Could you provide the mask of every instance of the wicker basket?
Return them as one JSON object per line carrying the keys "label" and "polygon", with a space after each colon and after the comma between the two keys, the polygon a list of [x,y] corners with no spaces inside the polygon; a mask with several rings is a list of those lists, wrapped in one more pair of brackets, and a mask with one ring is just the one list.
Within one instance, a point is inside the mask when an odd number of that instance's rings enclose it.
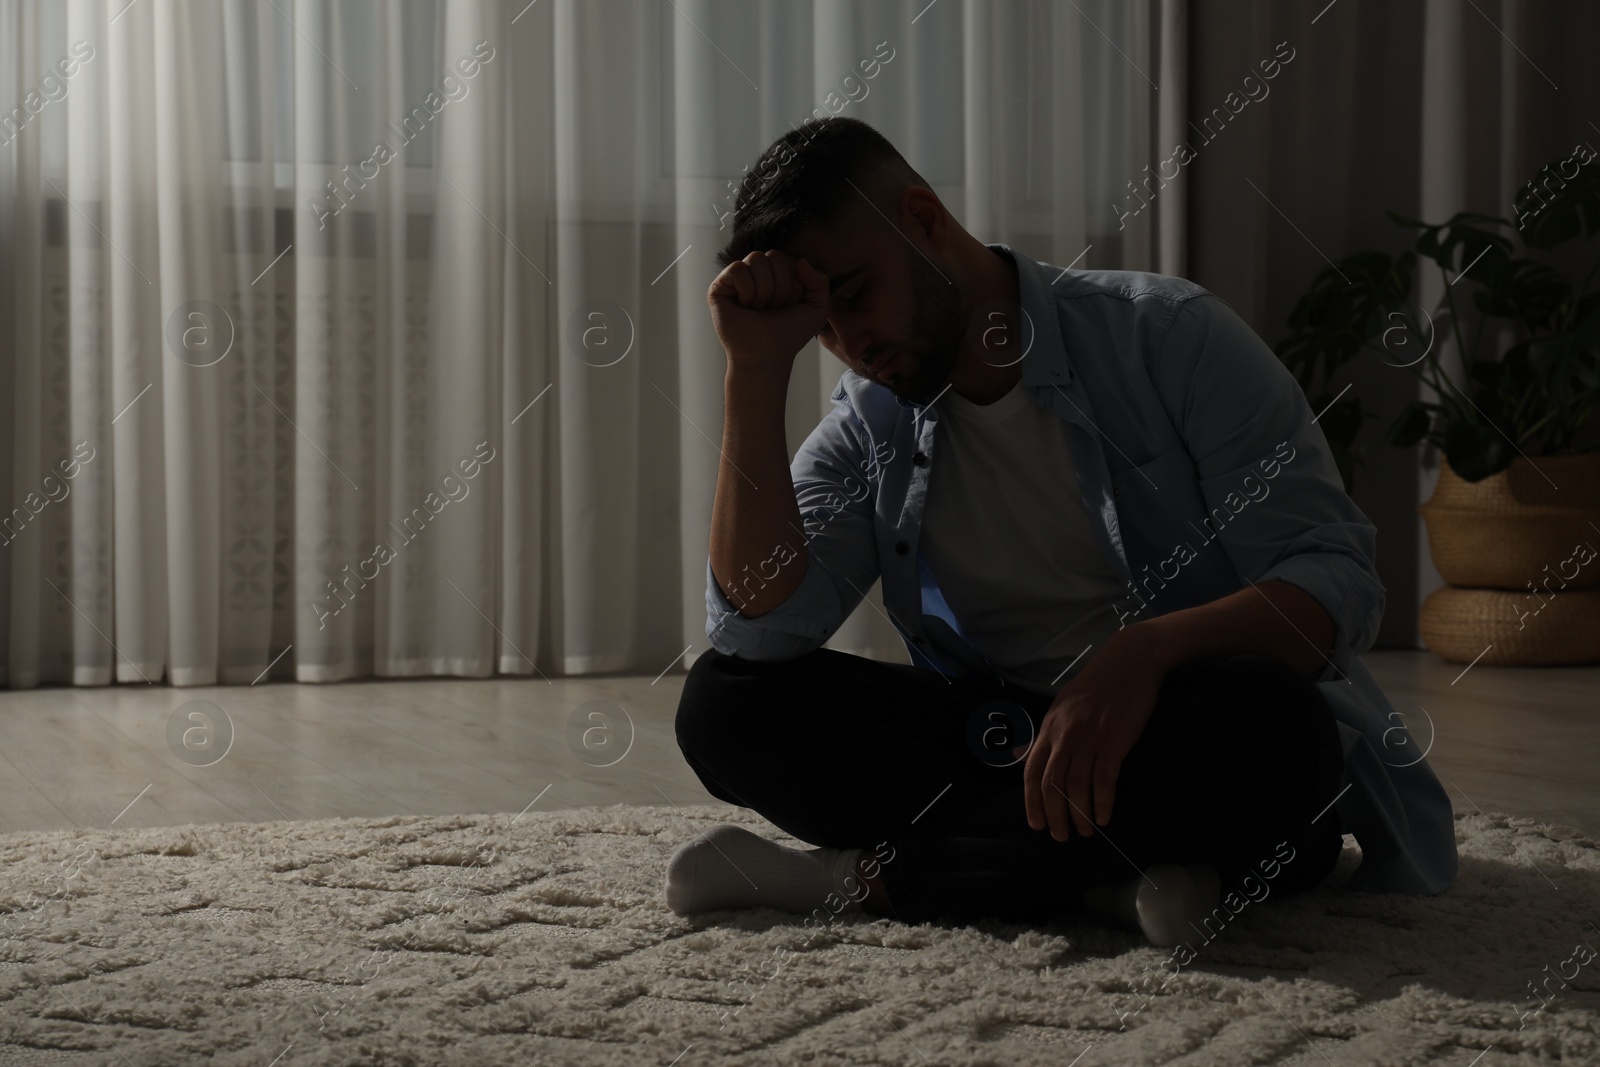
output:
{"label": "wicker basket", "polygon": [[1486,589],[1464,589],[1445,586],[1428,596],[1420,610],[1419,629],[1428,649],[1447,660],[1469,663],[1475,660],[1488,665],[1570,665],[1600,662],[1600,590],[1562,592],[1551,597]]}
{"label": "wicker basket", "polygon": [[1552,591],[1581,589],[1600,583],[1600,559],[1576,566],[1571,562],[1580,543],[1600,547],[1600,452],[1515,459],[1508,469],[1472,484],[1463,480],[1444,462],[1432,497],[1418,508],[1426,523],[1433,563],[1451,586],[1529,591],[1529,583]]}

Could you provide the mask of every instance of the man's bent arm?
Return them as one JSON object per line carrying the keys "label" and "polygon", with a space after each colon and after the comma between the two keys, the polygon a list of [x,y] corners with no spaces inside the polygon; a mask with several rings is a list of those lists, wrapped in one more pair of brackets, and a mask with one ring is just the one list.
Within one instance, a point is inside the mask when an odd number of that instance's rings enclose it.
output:
{"label": "man's bent arm", "polygon": [[1335,635],[1333,620],[1317,599],[1295,585],[1270,579],[1215,600],[1136,623],[1124,631],[1144,648],[1163,672],[1188,662],[1236,654],[1261,654],[1280,660],[1302,674],[1314,678],[1328,666]]}
{"label": "man's bent arm", "polygon": [[756,618],[783,603],[801,583],[809,563],[798,503],[790,472],[785,435],[785,412],[790,366],[776,361],[771,369],[730,361],[725,378],[725,413],[722,455],[715,492],[710,533],[710,564],[719,587],[744,618]]}
{"label": "man's bent arm", "polygon": [[[1216,537],[1242,582],[1265,590],[1271,582],[1293,587],[1314,598],[1335,625],[1331,642],[1320,645],[1316,681],[1348,680],[1354,658],[1372,645],[1382,616],[1385,593],[1375,568],[1376,529],[1346,493],[1330,450],[1298,382],[1268,346],[1220,298],[1207,294],[1185,301],[1162,343],[1156,372],[1163,401],[1194,463],[1207,513],[1237,516],[1221,527]],[[1293,592],[1267,603],[1255,602],[1251,617],[1284,627],[1283,642],[1302,640],[1274,605],[1309,637],[1322,641],[1289,606]]]}

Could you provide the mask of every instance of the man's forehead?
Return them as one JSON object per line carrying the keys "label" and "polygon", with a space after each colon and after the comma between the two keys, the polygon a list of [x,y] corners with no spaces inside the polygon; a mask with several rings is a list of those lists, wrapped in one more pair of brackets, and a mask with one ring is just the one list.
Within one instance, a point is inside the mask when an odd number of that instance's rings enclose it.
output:
{"label": "man's forehead", "polygon": [[830,288],[837,289],[867,268],[867,250],[858,234],[852,238],[837,230],[826,231],[810,226],[782,249],[794,258],[803,258],[829,278]]}

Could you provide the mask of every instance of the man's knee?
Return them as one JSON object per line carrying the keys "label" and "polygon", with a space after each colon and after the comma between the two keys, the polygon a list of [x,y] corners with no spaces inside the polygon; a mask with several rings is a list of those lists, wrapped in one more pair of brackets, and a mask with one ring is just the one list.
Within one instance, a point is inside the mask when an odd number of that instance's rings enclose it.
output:
{"label": "man's knee", "polygon": [[722,693],[725,688],[727,662],[733,658],[712,647],[699,655],[688,671],[675,718],[675,733],[680,747],[687,753],[692,746],[699,747],[699,741],[709,731],[713,731],[726,706],[726,701]]}
{"label": "man's knee", "polygon": [[1230,658],[1223,666],[1226,672],[1222,681],[1236,699],[1237,704],[1282,733],[1292,733],[1306,739],[1319,738],[1326,740],[1331,730],[1336,732],[1330,708],[1316,683],[1280,660],[1262,655],[1242,655]]}
{"label": "man's knee", "polygon": [[1233,766],[1248,767],[1253,780],[1276,783],[1276,787],[1320,796],[1326,784],[1343,773],[1343,756],[1337,719],[1317,684],[1277,659],[1257,655],[1243,655],[1197,664],[1184,675],[1193,700],[1180,732],[1202,750]]}
{"label": "man's knee", "polygon": [[1343,747],[1336,717],[1317,683],[1280,661],[1264,656],[1238,657],[1229,664],[1237,671],[1234,683],[1245,696],[1241,702],[1247,710],[1242,727],[1257,736],[1244,744],[1271,757],[1254,763],[1256,774],[1279,779],[1287,789],[1319,809],[1328,802],[1344,773]]}
{"label": "man's knee", "polygon": [[737,718],[746,719],[762,703],[764,690],[775,684],[766,677],[773,672],[763,663],[723,653],[713,647],[700,654],[688,671],[675,718],[675,732],[680,745],[686,753],[693,749],[703,749],[731,733],[730,723]]}
{"label": "man's knee", "polygon": [[760,715],[766,724],[783,715],[785,709],[798,707],[797,691],[809,673],[814,675],[820,651],[794,660],[768,661],[749,660],[711,648],[698,656],[688,671],[675,718],[675,734],[686,755],[726,748],[732,739],[750,737],[752,716]]}

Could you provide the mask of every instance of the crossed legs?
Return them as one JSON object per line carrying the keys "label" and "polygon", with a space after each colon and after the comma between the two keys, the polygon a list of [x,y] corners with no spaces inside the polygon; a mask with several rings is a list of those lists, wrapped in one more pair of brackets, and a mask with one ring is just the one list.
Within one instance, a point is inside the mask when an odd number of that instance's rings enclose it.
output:
{"label": "crossed legs", "polygon": [[[1180,865],[1211,865],[1223,893],[1268,862],[1275,868],[1274,892],[1291,892],[1318,884],[1334,867],[1343,833],[1331,805],[1344,774],[1338,731],[1331,711],[1313,684],[1265,656],[1239,656],[1188,665],[1168,673],[1145,731],[1122,763],[1112,821],[1090,836],[1060,841],[1027,825],[1020,763],[1009,756],[1009,746],[1028,740],[1049,708],[1049,696],[820,648],[794,660],[760,662],[708,650],[691,667],[676,718],[676,736],[686,759],[713,796],[754,810],[790,835],[825,849],[861,849],[857,872],[871,875],[865,908],[912,922],[989,917],[1034,921],[1088,907],[1100,913],[1128,906],[1105,891]],[[1008,728],[1022,736],[991,737]]]}

